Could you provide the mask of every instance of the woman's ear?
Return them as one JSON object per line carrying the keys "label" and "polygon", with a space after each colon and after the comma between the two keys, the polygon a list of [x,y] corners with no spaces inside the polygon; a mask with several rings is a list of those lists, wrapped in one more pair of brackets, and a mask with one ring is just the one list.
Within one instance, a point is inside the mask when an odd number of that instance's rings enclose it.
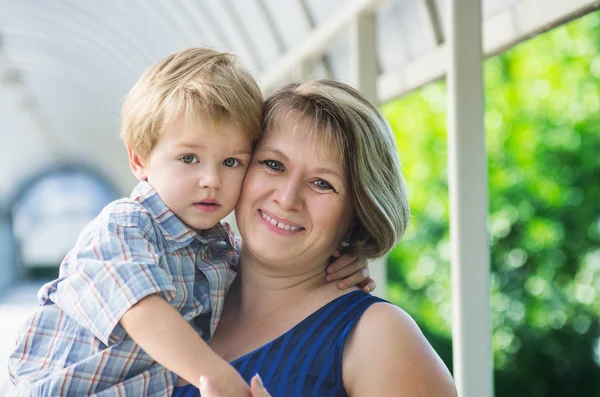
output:
{"label": "woman's ear", "polygon": [[349,247],[352,241],[352,239],[353,233],[356,227],[357,222],[353,219],[350,224],[346,232],[343,237],[342,241],[340,244],[340,248],[337,250],[341,252],[345,251],[347,247]]}

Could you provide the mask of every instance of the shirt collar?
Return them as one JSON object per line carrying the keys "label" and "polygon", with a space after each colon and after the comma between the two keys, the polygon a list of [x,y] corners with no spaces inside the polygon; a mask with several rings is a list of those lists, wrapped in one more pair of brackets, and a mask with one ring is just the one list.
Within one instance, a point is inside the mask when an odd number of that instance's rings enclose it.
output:
{"label": "shirt collar", "polygon": [[173,251],[191,244],[196,239],[204,244],[208,244],[219,241],[226,241],[231,247],[235,248],[233,231],[229,224],[219,222],[213,228],[196,231],[186,225],[171,211],[160,197],[154,188],[147,181],[141,181],[134,189],[131,194],[130,198],[139,203],[152,214],[151,215],[163,231],[165,237],[173,243],[166,250]]}

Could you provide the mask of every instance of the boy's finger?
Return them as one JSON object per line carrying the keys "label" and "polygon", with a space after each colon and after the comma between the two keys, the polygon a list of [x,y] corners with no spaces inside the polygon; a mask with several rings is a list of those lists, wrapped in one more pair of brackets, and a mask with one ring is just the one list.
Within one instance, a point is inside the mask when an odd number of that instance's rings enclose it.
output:
{"label": "boy's finger", "polygon": [[348,264],[344,267],[331,274],[327,274],[326,279],[328,281],[332,281],[341,280],[346,278],[355,273],[359,272],[361,269],[366,268],[366,261],[363,265],[362,261],[355,261]]}
{"label": "boy's finger", "polygon": [[257,373],[251,380],[251,385],[250,383],[252,397],[270,397],[270,395],[264,386],[260,377]]}
{"label": "boy's finger", "polygon": [[[331,264],[328,266],[327,271],[330,274],[335,273],[348,265],[356,259],[356,257],[348,255],[343,255],[338,258]],[[358,268],[354,270],[358,270]]]}
{"label": "boy's finger", "polygon": [[369,293],[373,292],[376,288],[376,284],[375,280],[374,280],[369,277],[368,276],[365,280],[358,284],[358,285],[364,292]]}
{"label": "boy's finger", "polygon": [[357,285],[368,277],[369,277],[368,268],[364,267],[363,268],[349,276],[344,279],[338,283],[338,287],[342,289],[347,288],[351,286]]}

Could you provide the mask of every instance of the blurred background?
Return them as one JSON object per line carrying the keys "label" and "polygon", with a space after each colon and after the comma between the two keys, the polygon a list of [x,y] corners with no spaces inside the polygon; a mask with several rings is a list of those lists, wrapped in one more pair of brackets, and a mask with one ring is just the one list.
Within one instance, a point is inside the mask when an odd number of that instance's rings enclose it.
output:
{"label": "blurred background", "polygon": [[[523,43],[485,62],[485,114],[489,180],[489,229],[491,245],[491,292],[495,387],[495,396],[600,396],[600,19],[597,11]],[[413,216],[410,230],[388,259],[390,299],[415,317],[447,364],[451,365],[450,279],[448,221],[448,196],[445,137],[446,86],[443,81],[426,86],[402,98],[383,104],[381,108],[395,130],[409,188],[409,200]]]}
{"label": "blurred background", "polygon": [[[147,66],[184,46],[205,45],[234,52],[268,90],[284,82],[301,78],[330,76],[360,87],[360,74],[353,73],[351,31],[331,35],[323,54],[282,75],[274,68],[295,59],[287,56],[319,34],[335,29],[351,11],[373,13],[378,84],[373,97],[394,129],[408,187],[413,219],[407,235],[387,259],[385,296],[412,315],[445,362],[452,369],[452,322],[447,155],[447,88],[439,61],[444,53],[447,1],[411,0],[379,1],[310,0],[137,1],[123,2],[0,0],[0,292],[0,396],[9,389],[5,363],[19,326],[35,306],[37,288],[58,274],[58,265],[82,229],[110,201],[128,194],[135,184],[128,167],[126,153],[118,137],[120,101]],[[488,161],[492,336],[495,397],[600,396],[600,15],[598,0],[483,0],[484,37],[485,132]]]}

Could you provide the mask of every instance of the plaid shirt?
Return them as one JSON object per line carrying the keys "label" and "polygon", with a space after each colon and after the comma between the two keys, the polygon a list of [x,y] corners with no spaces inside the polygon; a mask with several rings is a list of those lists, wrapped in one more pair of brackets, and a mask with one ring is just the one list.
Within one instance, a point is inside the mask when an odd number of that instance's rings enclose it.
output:
{"label": "plaid shirt", "polygon": [[159,294],[167,301],[207,339],[214,332],[222,311],[225,294],[236,275],[239,245],[235,240],[229,225],[221,224],[198,233],[188,227],[168,208],[149,184],[143,181],[135,188],[130,199],[121,199],[110,204],[82,231],[75,246],[61,264],[59,278],[43,286],[38,294],[40,305],[19,332],[16,349],[9,358],[9,371],[17,396],[78,396],[94,394],[100,396],[170,396],[177,376],[158,364],[127,335],[119,322],[122,315],[138,301],[151,294]]}

